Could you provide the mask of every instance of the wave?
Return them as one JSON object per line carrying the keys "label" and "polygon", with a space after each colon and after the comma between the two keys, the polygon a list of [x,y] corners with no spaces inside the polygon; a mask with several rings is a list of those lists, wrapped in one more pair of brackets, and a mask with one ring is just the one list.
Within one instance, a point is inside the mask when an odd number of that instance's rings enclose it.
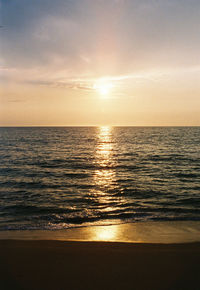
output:
{"label": "wave", "polygon": [[97,128],[48,128],[0,129],[0,152],[1,156],[0,173],[0,228],[44,228],[50,226],[61,227],[82,226],[89,223],[93,224],[107,220],[128,221],[167,220],[200,220],[199,208],[200,202],[199,196],[200,188],[200,159],[199,155],[200,133],[200,128],[160,128],[113,128],[108,135],[103,137]]}

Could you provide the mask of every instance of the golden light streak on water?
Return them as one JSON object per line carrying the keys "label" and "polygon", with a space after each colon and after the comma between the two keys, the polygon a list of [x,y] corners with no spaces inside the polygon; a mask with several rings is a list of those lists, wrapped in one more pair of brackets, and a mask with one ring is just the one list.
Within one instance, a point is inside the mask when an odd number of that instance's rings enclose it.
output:
{"label": "golden light streak on water", "polygon": [[100,127],[99,128],[99,141],[97,145],[96,152],[96,162],[100,168],[100,169],[96,170],[95,172],[94,179],[96,184],[104,190],[106,188],[110,186],[115,179],[115,173],[113,169],[112,168],[112,164],[113,160],[112,155],[113,146],[112,139],[112,127],[104,126]]}

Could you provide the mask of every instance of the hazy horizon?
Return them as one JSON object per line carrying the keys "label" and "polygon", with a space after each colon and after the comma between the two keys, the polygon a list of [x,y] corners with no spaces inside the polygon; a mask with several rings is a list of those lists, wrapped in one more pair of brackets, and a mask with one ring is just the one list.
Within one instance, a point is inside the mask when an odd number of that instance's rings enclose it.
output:
{"label": "hazy horizon", "polygon": [[65,128],[69,128],[73,127],[82,128],[80,127],[87,128],[100,128],[98,127],[113,128],[129,127],[142,128],[180,128],[187,128],[200,127],[199,125],[193,125],[195,126],[190,125],[186,126],[175,126],[171,125],[165,126],[153,126],[149,125],[145,126],[141,125],[142,126],[130,125],[20,125],[22,126],[14,125],[15,126],[10,125],[4,126],[0,125],[0,128],[49,128],[60,128],[58,127]]}

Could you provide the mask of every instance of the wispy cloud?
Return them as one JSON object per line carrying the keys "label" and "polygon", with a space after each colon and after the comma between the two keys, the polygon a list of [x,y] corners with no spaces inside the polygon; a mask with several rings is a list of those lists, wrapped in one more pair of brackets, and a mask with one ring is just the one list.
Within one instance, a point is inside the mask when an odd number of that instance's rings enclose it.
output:
{"label": "wispy cloud", "polygon": [[52,1],[46,0],[29,0],[16,0],[12,1],[2,1],[2,23],[6,28],[6,32],[1,31],[0,35],[1,47],[1,58],[4,64],[9,67],[13,66],[23,70],[29,68],[33,70],[38,67],[44,68],[53,74],[57,68],[67,69],[70,74],[66,77],[83,75],[87,73],[98,75],[125,75],[131,72],[136,73],[141,70],[147,70],[161,66],[165,69],[167,66],[174,67],[195,65],[199,60],[200,38],[199,18],[200,2],[196,0],[182,1],[182,6],[178,0],[161,0],[157,1],[151,0],[117,0],[103,1],[79,0],[75,1],[63,0]]}
{"label": "wispy cloud", "polygon": [[5,82],[11,82],[25,84],[30,84],[36,86],[45,86],[55,88],[60,88],[76,90],[91,91],[95,90],[95,84],[99,82],[112,82],[115,87],[116,87],[125,83],[139,83],[154,82],[158,82],[166,80],[170,78],[174,78],[186,75],[189,76],[195,74],[200,75],[200,66],[195,66],[179,68],[170,68],[145,71],[141,71],[137,73],[118,75],[110,75],[99,77],[80,76],[80,77],[70,76],[66,76],[69,72],[56,70],[53,74],[39,68],[33,69],[23,69],[4,67],[0,67],[1,80]]}
{"label": "wispy cloud", "polygon": [[23,103],[27,101],[23,99],[22,99],[8,99],[7,102],[12,103]]}

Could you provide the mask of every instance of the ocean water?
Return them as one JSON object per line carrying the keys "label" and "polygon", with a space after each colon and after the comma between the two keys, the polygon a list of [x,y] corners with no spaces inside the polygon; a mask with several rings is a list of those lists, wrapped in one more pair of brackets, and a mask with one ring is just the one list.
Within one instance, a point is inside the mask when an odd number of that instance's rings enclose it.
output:
{"label": "ocean water", "polygon": [[0,128],[0,230],[62,229],[90,225],[102,225],[144,221],[200,221],[200,127],[61,127],[47,127],[35,128]]}

